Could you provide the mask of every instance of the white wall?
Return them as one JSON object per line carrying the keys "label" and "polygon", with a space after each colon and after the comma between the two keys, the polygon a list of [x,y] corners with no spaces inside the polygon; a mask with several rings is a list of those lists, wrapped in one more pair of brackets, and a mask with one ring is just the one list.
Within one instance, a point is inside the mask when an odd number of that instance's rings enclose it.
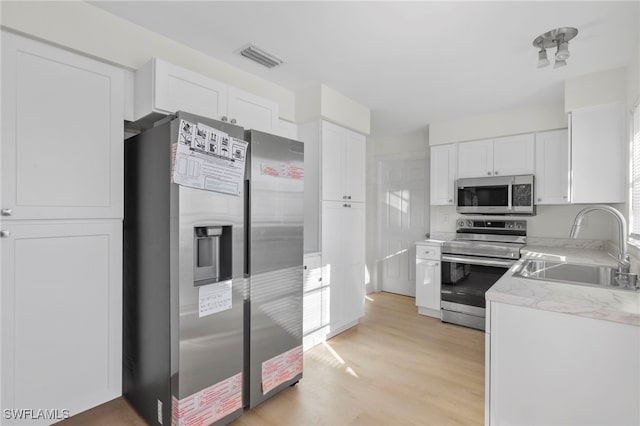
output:
{"label": "white wall", "polygon": [[[367,292],[380,291],[380,287],[377,276],[378,264],[381,260],[379,250],[380,245],[378,228],[379,224],[378,198],[379,194],[379,178],[377,174],[378,164],[382,159],[406,159],[416,157],[421,155],[429,158],[429,134],[426,128],[409,133],[374,139],[368,139],[367,148],[366,177],[366,266],[369,278],[367,285]],[[424,219],[429,224],[429,217]],[[424,231],[429,233],[429,228]]]}
{"label": "white wall", "polygon": [[87,3],[78,1],[46,1],[42,2],[20,1],[3,2],[1,6],[1,22],[3,27],[133,70],[137,69],[147,62],[151,57],[155,56],[252,93],[278,102],[280,117],[295,122],[295,92],[262,79],[202,53],[196,50],[138,26]]}
{"label": "white wall", "polygon": [[434,145],[488,138],[563,128],[567,128],[567,116],[564,112],[564,104],[561,102],[548,104],[539,104],[479,115],[464,117],[448,121],[429,123],[429,145]]}
{"label": "white wall", "polygon": [[[579,211],[586,207],[585,205],[547,206],[537,206],[537,216],[525,216],[520,218],[527,221],[527,236],[542,238],[569,238],[569,234],[575,218]],[[609,240],[613,235],[617,235],[617,228],[613,216],[600,212],[594,212],[587,215],[587,224],[580,229],[579,239]],[[431,206],[431,232],[455,232],[455,223],[458,218],[468,218],[469,216],[456,214],[454,206]],[[625,207],[620,204],[614,204],[613,207],[621,210]],[[504,216],[488,216],[485,218],[504,219]],[[518,219],[518,217],[510,217],[510,219]]]}

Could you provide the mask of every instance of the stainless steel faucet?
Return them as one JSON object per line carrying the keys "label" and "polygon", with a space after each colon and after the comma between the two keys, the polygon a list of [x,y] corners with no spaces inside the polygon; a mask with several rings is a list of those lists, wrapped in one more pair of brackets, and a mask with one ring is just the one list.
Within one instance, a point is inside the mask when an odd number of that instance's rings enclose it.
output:
{"label": "stainless steel faucet", "polygon": [[618,224],[618,245],[619,249],[618,264],[618,269],[616,277],[620,284],[630,285],[632,288],[636,286],[637,274],[630,274],[630,262],[628,254],[628,248],[627,241],[628,229],[626,220],[620,211],[607,205],[595,205],[584,209],[578,213],[574,221],[569,238],[576,238],[581,227],[585,215],[593,211],[603,211],[611,213],[616,219]]}

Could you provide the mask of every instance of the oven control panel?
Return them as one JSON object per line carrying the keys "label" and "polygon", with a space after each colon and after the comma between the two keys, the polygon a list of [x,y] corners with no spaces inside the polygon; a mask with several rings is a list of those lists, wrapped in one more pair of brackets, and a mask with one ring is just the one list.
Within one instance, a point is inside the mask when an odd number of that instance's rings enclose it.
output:
{"label": "oven control panel", "polygon": [[527,227],[527,222],[524,220],[485,220],[463,219],[459,219],[457,222],[457,230],[503,230],[526,231]]}

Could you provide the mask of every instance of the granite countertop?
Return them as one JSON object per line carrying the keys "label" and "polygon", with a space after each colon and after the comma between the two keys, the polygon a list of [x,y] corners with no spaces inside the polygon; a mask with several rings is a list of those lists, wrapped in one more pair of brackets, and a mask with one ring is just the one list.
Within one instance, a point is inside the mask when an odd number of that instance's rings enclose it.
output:
{"label": "granite countertop", "polygon": [[599,319],[640,326],[640,292],[635,292],[615,289],[585,286],[571,284],[514,277],[513,273],[526,258],[536,258],[575,263],[617,266],[617,262],[602,250],[559,247],[527,246],[521,250],[523,258],[506,273],[501,279],[496,282],[486,294],[487,301],[493,301],[539,309]]}

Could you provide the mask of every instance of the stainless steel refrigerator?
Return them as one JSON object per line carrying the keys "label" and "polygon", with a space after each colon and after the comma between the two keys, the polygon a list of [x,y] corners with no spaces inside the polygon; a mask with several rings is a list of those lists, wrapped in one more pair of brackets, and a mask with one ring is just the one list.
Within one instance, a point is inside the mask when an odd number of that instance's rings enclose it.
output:
{"label": "stainless steel refrigerator", "polygon": [[246,405],[251,408],[299,381],[302,376],[302,343],[303,203],[304,181],[304,145],[300,142],[253,130],[245,131],[245,139],[250,144],[248,168],[247,253],[247,273],[249,277],[249,299],[245,312],[245,373]]}
{"label": "stainless steel refrigerator", "polygon": [[180,113],[125,141],[124,296],[123,394],[148,424],[226,424],[242,414],[243,408],[244,303],[247,298],[245,275],[245,209],[244,176],[240,183],[239,194],[234,195],[179,185],[171,181],[174,152],[184,123],[199,123],[225,132],[231,137],[244,138],[244,128],[184,113]]}

